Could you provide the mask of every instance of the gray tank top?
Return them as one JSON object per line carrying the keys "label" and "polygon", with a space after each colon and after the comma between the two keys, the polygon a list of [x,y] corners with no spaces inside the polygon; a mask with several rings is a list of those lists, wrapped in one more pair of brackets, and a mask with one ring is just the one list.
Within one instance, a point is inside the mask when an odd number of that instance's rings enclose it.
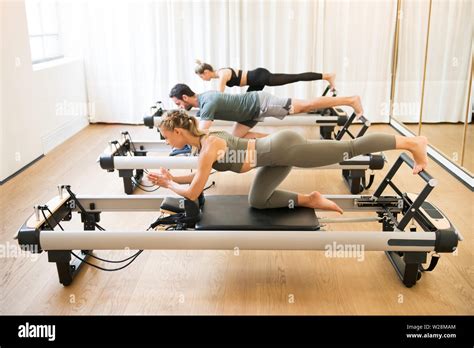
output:
{"label": "gray tank top", "polygon": [[209,134],[220,138],[226,141],[227,149],[225,155],[221,158],[213,163],[212,168],[218,171],[230,171],[234,172],[239,173],[246,159],[247,147],[249,139],[236,137],[224,131],[215,131],[213,132],[209,132]]}

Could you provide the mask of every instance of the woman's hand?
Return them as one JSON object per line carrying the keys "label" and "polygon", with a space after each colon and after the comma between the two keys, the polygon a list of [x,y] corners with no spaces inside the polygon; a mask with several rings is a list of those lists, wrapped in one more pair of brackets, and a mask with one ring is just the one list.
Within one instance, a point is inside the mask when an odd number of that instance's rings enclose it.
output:
{"label": "woman's hand", "polygon": [[[226,147],[226,144],[224,140],[216,137],[209,137],[203,145],[202,150],[199,156],[197,169],[193,175],[186,177],[187,181],[182,181],[183,184],[180,184],[180,177],[175,178],[165,169],[161,167],[157,173],[149,173],[147,176],[151,183],[171,190],[179,195],[187,198],[190,200],[196,200],[202,192],[210,175],[213,163],[217,160],[219,151],[225,151]],[[190,185],[184,185],[184,183],[189,183],[190,180]]]}
{"label": "woman's hand", "polygon": [[149,173],[147,176],[149,181],[158,186],[164,187],[165,188],[169,188],[173,182],[173,177],[170,172],[166,169],[164,168],[160,168],[157,173]]}

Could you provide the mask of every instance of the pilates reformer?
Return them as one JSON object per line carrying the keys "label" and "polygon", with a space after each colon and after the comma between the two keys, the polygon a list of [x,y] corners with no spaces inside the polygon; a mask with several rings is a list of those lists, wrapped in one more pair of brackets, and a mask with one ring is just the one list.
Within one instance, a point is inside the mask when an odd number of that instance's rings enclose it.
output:
{"label": "pilates reformer", "polygon": [[[283,119],[267,118],[258,124],[264,126],[318,126],[320,129],[320,139],[330,139],[341,140],[345,134],[353,138],[362,136],[367,131],[371,124],[369,120],[362,115],[358,120],[362,126],[358,133],[354,136],[350,131],[351,125],[355,124],[356,116],[354,113],[349,117],[345,111],[338,107],[333,107],[324,109],[317,109],[305,114],[294,114]],[[158,101],[159,107],[153,107],[150,115],[144,116],[144,125],[151,129],[158,126],[161,117],[165,112],[160,101]],[[213,120],[213,126],[231,126],[233,121]],[[187,112],[198,119],[197,114],[197,110],[193,109]],[[328,85],[321,96],[325,96],[331,89]],[[342,127],[338,130],[334,130],[336,126]],[[332,96],[336,96],[335,91]]]}
{"label": "pilates reformer", "polygon": [[[169,160],[163,157],[146,157],[149,152],[163,153],[169,151],[169,147],[164,140],[154,141],[133,141],[129,132],[123,131],[120,140],[111,141],[98,160],[102,168],[113,173],[116,169],[123,181],[125,193],[132,194],[137,187],[142,188],[141,182],[145,169],[155,169],[178,163],[181,169],[194,169],[196,160],[189,157],[190,149],[171,152]],[[374,179],[373,172],[366,180],[366,170],[373,171],[383,169],[385,158],[383,154],[369,154],[365,156],[359,156],[347,161],[342,162],[338,165],[327,167],[327,169],[342,169],[342,175],[351,193],[357,194],[371,187]],[[341,140],[345,133],[354,138],[354,136],[348,129],[355,118],[355,113],[348,120],[346,116],[301,116],[302,120],[317,118],[316,122],[328,122],[327,117],[345,118],[343,128],[335,134],[334,140]],[[148,120],[145,116],[145,124],[151,128],[157,127],[160,121],[160,116],[153,116]],[[359,132],[356,137],[363,136],[371,123],[364,119],[364,125]],[[186,159],[173,159],[178,155],[184,155]],[[332,131],[326,134],[331,139]],[[184,167],[187,162],[191,163],[189,167]],[[292,119],[300,116],[292,116],[286,119]],[[277,122],[285,122],[284,119]],[[228,124],[232,122],[222,121]]]}
{"label": "pilates reformer", "polygon": [[[114,270],[124,269],[145,249],[177,250],[327,250],[328,245],[363,246],[365,251],[384,251],[405,286],[412,287],[421,277],[422,273],[434,269],[441,253],[451,253],[455,251],[462,236],[443,213],[426,199],[437,183],[427,172],[423,171],[418,174],[426,182],[419,195],[403,193],[392,181],[403,162],[413,168],[413,162],[406,154],[402,154],[393,165],[373,195],[326,195],[347,212],[373,212],[376,216],[325,219],[317,217],[313,209],[300,207],[259,210],[248,207],[247,196],[201,196],[198,202],[180,198],[147,195],[118,197],[98,196],[76,196],[67,185],[59,187],[59,195],[45,205],[34,207],[34,212],[20,229],[16,238],[23,249],[36,253],[47,252],[49,261],[56,264],[60,284],[69,285],[85,263],[94,267],[101,268],[89,262],[92,258],[107,261],[94,255],[92,250],[140,250],[122,261],[108,261],[127,264]],[[102,212],[157,212],[161,209],[173,213],[168,216],[161,216],[145,231],[106,231],[98,225]],[[363,222],[374,221],[382,223],[382,231],[323,231],[323,224],[341,222]],[[64,230],[60,223],[72,219],[72,212],[78,212],[84,226],[83,230]],[[389,185],[395,191],[396,195],[381,195]],[[424,267],[428,253],[432,253],[429,267]],[[152,229],[165,225],[166,230],[156,231]]]}
{"label": "pilates reformer", "polygon": [[[197,169],[198,157],[185,153],[181,156],[147,156],[148,152],[159,153],[168,152],[170,148],[164,140],[156,141],[133,141],[129,132],[124,131],[120,140],[109,142],[109,146],[105,149],[98,159],[101,168],[110,172],[117,170],[120,176],[123,180],[124,190],[126,194],[132,194],[137,187],[141,187],[140,181],[143,177],[145,171],[149,169],[158,169],[161,167],[177,169]],[[342,170],[342,174],[345,181],[352,194],[357,194],[372,186],[375,174],[371,173],[366,181],[366,171],[369,170],[373,171],[383,169],[386,157],[382,154],[370,154],[357,156],[335,165],[321,167],[318,169],[337,169]]]}

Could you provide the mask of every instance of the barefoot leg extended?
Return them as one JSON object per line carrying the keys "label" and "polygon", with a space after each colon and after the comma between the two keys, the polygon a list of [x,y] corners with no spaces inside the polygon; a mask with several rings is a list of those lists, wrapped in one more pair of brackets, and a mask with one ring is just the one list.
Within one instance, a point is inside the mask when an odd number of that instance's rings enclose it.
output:
{"label": "barefoot leg extended", "polygon": [[292,107],[295,114],[307,112],[316,109],[321,109],[333,107],[338,106],[349,106],[353,108],[355,113],[357,117],[363,116],[363,110],[361,102],[359,96],[351,96],[349,97],[319,97],[307,100],[292,99]]}

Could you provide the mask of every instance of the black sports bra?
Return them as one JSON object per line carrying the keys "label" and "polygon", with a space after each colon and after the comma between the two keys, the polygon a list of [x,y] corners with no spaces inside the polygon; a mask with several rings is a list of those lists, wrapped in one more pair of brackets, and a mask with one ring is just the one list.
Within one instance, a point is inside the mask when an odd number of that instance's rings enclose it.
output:
{"label": "black sports bra", "polygon": [[227,86],[230,87],[236,86],[240,86],[242,74],[242,70],[238,70],[238,74],[235,73],[234,69],[233,69],[229,67],[224,69],[230,69],[231,71],[231,77],[226,83]]}

